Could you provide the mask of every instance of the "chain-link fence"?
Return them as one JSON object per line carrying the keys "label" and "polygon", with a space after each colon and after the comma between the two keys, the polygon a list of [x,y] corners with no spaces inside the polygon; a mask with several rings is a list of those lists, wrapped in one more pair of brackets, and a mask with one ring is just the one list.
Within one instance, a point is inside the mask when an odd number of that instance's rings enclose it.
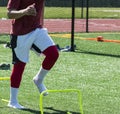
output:
{"label": "chain-link fence", "polygon": [[100,31],[100,32],[103,31],[101,32],[108,31],[120,31],[120,10],[119,5],[120,7],[120,1],[118,0],[100,0],[102,1],[96,0],[96,2],[93,0],[86,0],[88,3],[88,32],[93,31],[91,32]]}

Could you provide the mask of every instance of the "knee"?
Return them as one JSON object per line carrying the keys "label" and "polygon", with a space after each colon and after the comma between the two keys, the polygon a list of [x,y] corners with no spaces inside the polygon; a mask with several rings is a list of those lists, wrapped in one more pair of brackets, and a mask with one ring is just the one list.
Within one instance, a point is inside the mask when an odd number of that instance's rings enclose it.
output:
{"label": "knee", "polygon": [[52,51],[51,51],[50,55],[49,55],[51,59],[51,60],[56,61],[57,61],[57,60],[59,56],[58,50],[56,49]]}
{"label": "knee", "polygon": [[56,47],[57,46],[52,46],[48,48],[45,53],[46,59],[47,57],[50,61],[54,61],[54,62],[58,59],[59,55],[59,53]]}
{"label": "knee", "polygon": [[42,64],[43,68],[49,70],[51,69],[57,60],[59,56],[58,50],[57,50],[56,46],[52,46],[48,48],[42,53],[46,56]]}

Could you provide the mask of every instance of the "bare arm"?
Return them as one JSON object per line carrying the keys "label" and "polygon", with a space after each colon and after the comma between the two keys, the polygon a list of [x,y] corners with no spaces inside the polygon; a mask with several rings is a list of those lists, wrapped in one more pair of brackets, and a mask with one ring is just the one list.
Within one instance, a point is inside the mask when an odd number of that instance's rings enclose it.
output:
{"label": "bare arm", "polygon": [[35,8],[35,4],[33,4],[24,9],[20,10],[18,10],[12,9],[8,10],[7,16],[8,14],[8,18],[13,19],[18,19],[26,15],[36,16],[36,12],[37,13]]}

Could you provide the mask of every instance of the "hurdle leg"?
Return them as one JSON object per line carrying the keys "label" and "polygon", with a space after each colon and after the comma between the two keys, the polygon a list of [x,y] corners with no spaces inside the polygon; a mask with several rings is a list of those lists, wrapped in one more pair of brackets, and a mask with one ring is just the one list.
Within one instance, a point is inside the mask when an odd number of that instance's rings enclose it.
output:
{"label": "hurdle leg", "polygon": [[41,93],[40,96],[40,111],[41,113],[39,114],[43,114],[43,93]]}

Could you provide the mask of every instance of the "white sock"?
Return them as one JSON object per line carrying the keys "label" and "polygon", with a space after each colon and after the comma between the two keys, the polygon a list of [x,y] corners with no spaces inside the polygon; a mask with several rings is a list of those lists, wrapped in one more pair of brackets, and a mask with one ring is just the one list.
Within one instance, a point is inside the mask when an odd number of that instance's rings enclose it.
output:
{"label": "white sock", "polygon": [[8,104],[8,106],[14,108],[23,109],[24,107],[19,104],[17,99],[18,95],[18,88],[15,88],[11,87],[10,90],[10,100]]}
{"label": "white sock", "polygon": [[18,88],[15,88],[11,87],[10,90],[10,102],[15,103],[19,102],[17,100],[18,92]]}
{"label": "white sock", "polygon": [[[44,69],[41,67],[37,74],[33,79],[34,82],[38,88],[38,89],[40,93],[46,90],[47,90],[47,89],[44,84],[43,81],[44,83],[44,79],[47,74],[49,71]],[[45,94],[44,93],[44,95],[45,95]]]}
{"label": "white sock", "polygon": [[41,67],[37,74],[34,78],[34,81],[35,79],[38,84],[39,84],[43,83],[44,79],[48,72],[48,70],[46,70]]}

